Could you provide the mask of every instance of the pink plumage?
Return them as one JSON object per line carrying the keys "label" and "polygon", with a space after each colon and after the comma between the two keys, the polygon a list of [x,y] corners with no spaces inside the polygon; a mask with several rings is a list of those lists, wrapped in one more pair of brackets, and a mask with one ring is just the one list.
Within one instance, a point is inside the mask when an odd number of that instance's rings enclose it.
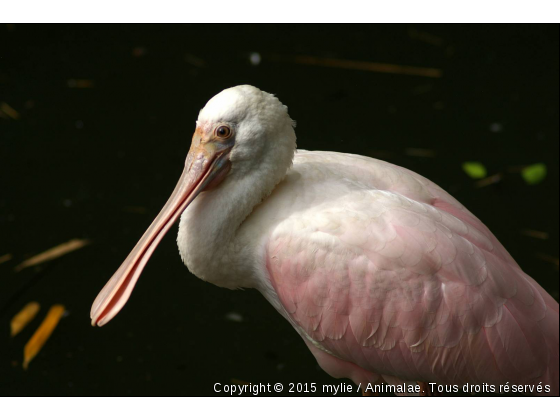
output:
{"label": "pink plumage", "polygon": [[175,221],[181,218],[177,242],[182,259],[192,273],[209,282],[232,289],[254,287],[295,327],[321,366],[330,376],[350,378],[358,384],[385,382],[393,385],[417,381],[460,386],[486,384],[498,387],[503,384],[530,386],[528,393],[540,390],[546,395],[558,395],[559,323],[559,304],[518,266],[488,228],[461,204],[434,183],[404,168],[366,157],[328,152],[295,151],[294,124],[277,98],[249,85],[225,90],[211,99],[200,113],[183,174],[166,205],[93,304],[91,315],[94,325],[104,325],[124,306],[152,252]]}
{"label": "pink plumage", "polygon": [[[333,225],[317,223],[305,238],[293,232],[273,235],[268,244],[267,265],[274,288],[294,324],[300,327],[307,341],[329,355],[319,355],[318,361],[327,372],[336,377],[351,377],[356,383],[376,381],[379,375],[393,384],[396,380],[434,382],[441,384],[489,384],[550,385],[552,394],[558,394],[558,304],[534,280],[524,273],[490,231],[473,215],[448,194],[427,179],[402,168],[377,161],[377,170],[368,170],[373,159],[332,153],[330,170],[322,166],[322,179],[312,179],[317,189],[330,188],[334,193],[314,209],[314,218],[321,221],[323,209],[326,217],[340,222]],[[325,164],[325,153],[312,153],[305,153],[302,165]],[[344,188],[347,195],[339,197],[332,183],[342,174],[345,183],[354,182],[354,188]],[[328,216],[333,207],[341,207],[344,217]],[[383,189],[379,189],[379,167],[383,172]],[[311,225],[303,211],[301,225]],[[295,186],[291,192],[303,194]],[[410,191],[409,185],[420,186]],[[297,181],[305,186],[305,178]]]}

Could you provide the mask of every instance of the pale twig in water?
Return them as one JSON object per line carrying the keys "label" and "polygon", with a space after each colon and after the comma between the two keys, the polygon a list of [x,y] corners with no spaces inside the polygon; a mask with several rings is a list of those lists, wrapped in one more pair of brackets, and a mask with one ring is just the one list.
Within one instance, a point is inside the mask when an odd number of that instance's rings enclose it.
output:
{"label": "pale twig in water", "polygon": [[11,106],[4,102],[3,102],[1,103],[0,104],[0,110],[6,115],[15,120],[19,119],[20,115],[19,112],[12,108]]}
{"label": "pale twig in water", "polygon": [[74,251],[83,247],[91,243],[87,240],[79,239],[72,239],[72,240],[54,247],[50,249],[32,257],[24,261],[14,268],[17,273],[25,268],[37,265],[60,257],[70,252]]}
{"label": "pale twig in water", "polygon": [[549,255],[540,253],[536,253],[537,258],[541,259],[541,260],[549,262],[555,265],[557,270],[559,269],[560,264],[559,259],[558,257],[554,257]]}
{"label": "pale twig in water", "polygon": [[40,308],[39,303],[35,302],[29,302],[24,308],[13,317],[10,324],[11,330],[11,337],[13,337],[23,330],[27,324],[33,320],[37,314]]}
{"label": "pale twig in water", "polygon": [[274,61],[292,62],[299,64],[336,68],[368,71],[384,73],[408,75],[438,78],[442,77],[443,73],[441,69],[433,68],[428,68],[408,66],[384,63],[368,62],[352,60],[328,58],[299,55],[292,56],[276,55],[272,55],[268,57]]}
{"label": "pale twig in water", "polygon": [[409,34],[410,38],[418,40],[435,46],[441,47],[443,44],[443,39],[439,37],[423,31],[419,31],[414,28],[409,28]]}
{"label": "pale twig in water", "polygon": [[10,253],[0,256],[0,264],[4,263],[11,260],[13,257],[14,256]]}
{"label": "pale twig in water", "polygon": [[502,175],[501,173],[497,173],[497,174],[487,177],[475,183],[475,186],[479,188],[487,186],[498,183],[502,180]]}
{"label": "pale twig in water", "polygon": [[538,231],[530,229],[524,229],[519,232],[523,235],[539,239],[545,240],[549,238],[549,234],[546,232]]}

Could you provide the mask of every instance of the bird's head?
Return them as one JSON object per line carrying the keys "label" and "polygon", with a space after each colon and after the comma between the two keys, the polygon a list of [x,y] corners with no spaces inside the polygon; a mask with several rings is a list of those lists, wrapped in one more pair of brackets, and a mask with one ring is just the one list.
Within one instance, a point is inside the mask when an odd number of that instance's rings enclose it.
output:
{"label": "bird's head", "polygon": [[[187,169],[200,158],[213,167],[209,176],[214,178],[210,186],[216,186],[231,170],[232,176],[242,176],[252,172],[269,157],[277,161],[280,155],[288,154],[291,161],[295,145],[294,122],[290,119],[286,107],[276,97],[253,86],[243,85],[224,90],[212,98],[200,112],[186,164]],[[216,159],[216,163],[211,163],[212,158]]]}
{"label": "bird's head", "polygon": [[258,176],[258,171],[266,167],[274,179],[281,179],[292,159],[295,147],[295,134],[293,128],[293,122],[288,115],[287,108],[275,97],[252,86],[244,85],[224,90],[212,98],[200,112],[183,172],[172,194],[163,208],[127,258],[99,294],[94,302],[91,312],[92,324],[102,326],[117,314],[127,301],[146,263],[163,237],[191,202],[202,192],[222,185],[225,179],[236,180],[251,174]]}

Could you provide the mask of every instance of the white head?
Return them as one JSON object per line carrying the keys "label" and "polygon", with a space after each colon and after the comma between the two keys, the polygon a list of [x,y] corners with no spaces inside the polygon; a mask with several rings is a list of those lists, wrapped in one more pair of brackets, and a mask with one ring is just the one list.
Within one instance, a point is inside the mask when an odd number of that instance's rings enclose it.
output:
{"label": "white head", "polygon": [[232,148],[228,159],[232,164],[233,172],[238,172],[236,176],[244,175],[253,171],[269,158],[277,160],[287,154],[291,163],[295,149],[295,134],[293,130],[294,123],[288,115],[287,108],[274,96],[250,85],[241,85],[224,90],[209,100],[205,107],[200,111],[197,122],[197,129],[204,138],[211,141],[219,136],[216,131],[222,128],[231,130],[231,140]]}
{"label": "white head", "polygon": [[91,308],[92,325],[103,325],[115,316],[127,301],[146,263],[163,237],[187,207],[201,192],[219,187],[225,189],[248,178],[264,180],[263,190],[269,192],[284,176],[293,159],[296,137],[293,129],[294,125],[287,112],[287,108],[275,96],[248,85],[243,85],[224,90],[212,98],[200,112],[183,173],[170,198],[128,257],[99,294]]}

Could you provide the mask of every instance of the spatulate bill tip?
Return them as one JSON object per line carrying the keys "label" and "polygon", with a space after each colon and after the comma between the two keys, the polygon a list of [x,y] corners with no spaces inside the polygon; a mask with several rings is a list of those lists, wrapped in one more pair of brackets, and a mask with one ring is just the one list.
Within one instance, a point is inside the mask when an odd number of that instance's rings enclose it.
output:
{"label": "spatulate bill tip", "polygon": [[104,325],[107,321],[102,317],[98,314],[94,313],[91,317],[91,325],[94,327],[100,327]]}

